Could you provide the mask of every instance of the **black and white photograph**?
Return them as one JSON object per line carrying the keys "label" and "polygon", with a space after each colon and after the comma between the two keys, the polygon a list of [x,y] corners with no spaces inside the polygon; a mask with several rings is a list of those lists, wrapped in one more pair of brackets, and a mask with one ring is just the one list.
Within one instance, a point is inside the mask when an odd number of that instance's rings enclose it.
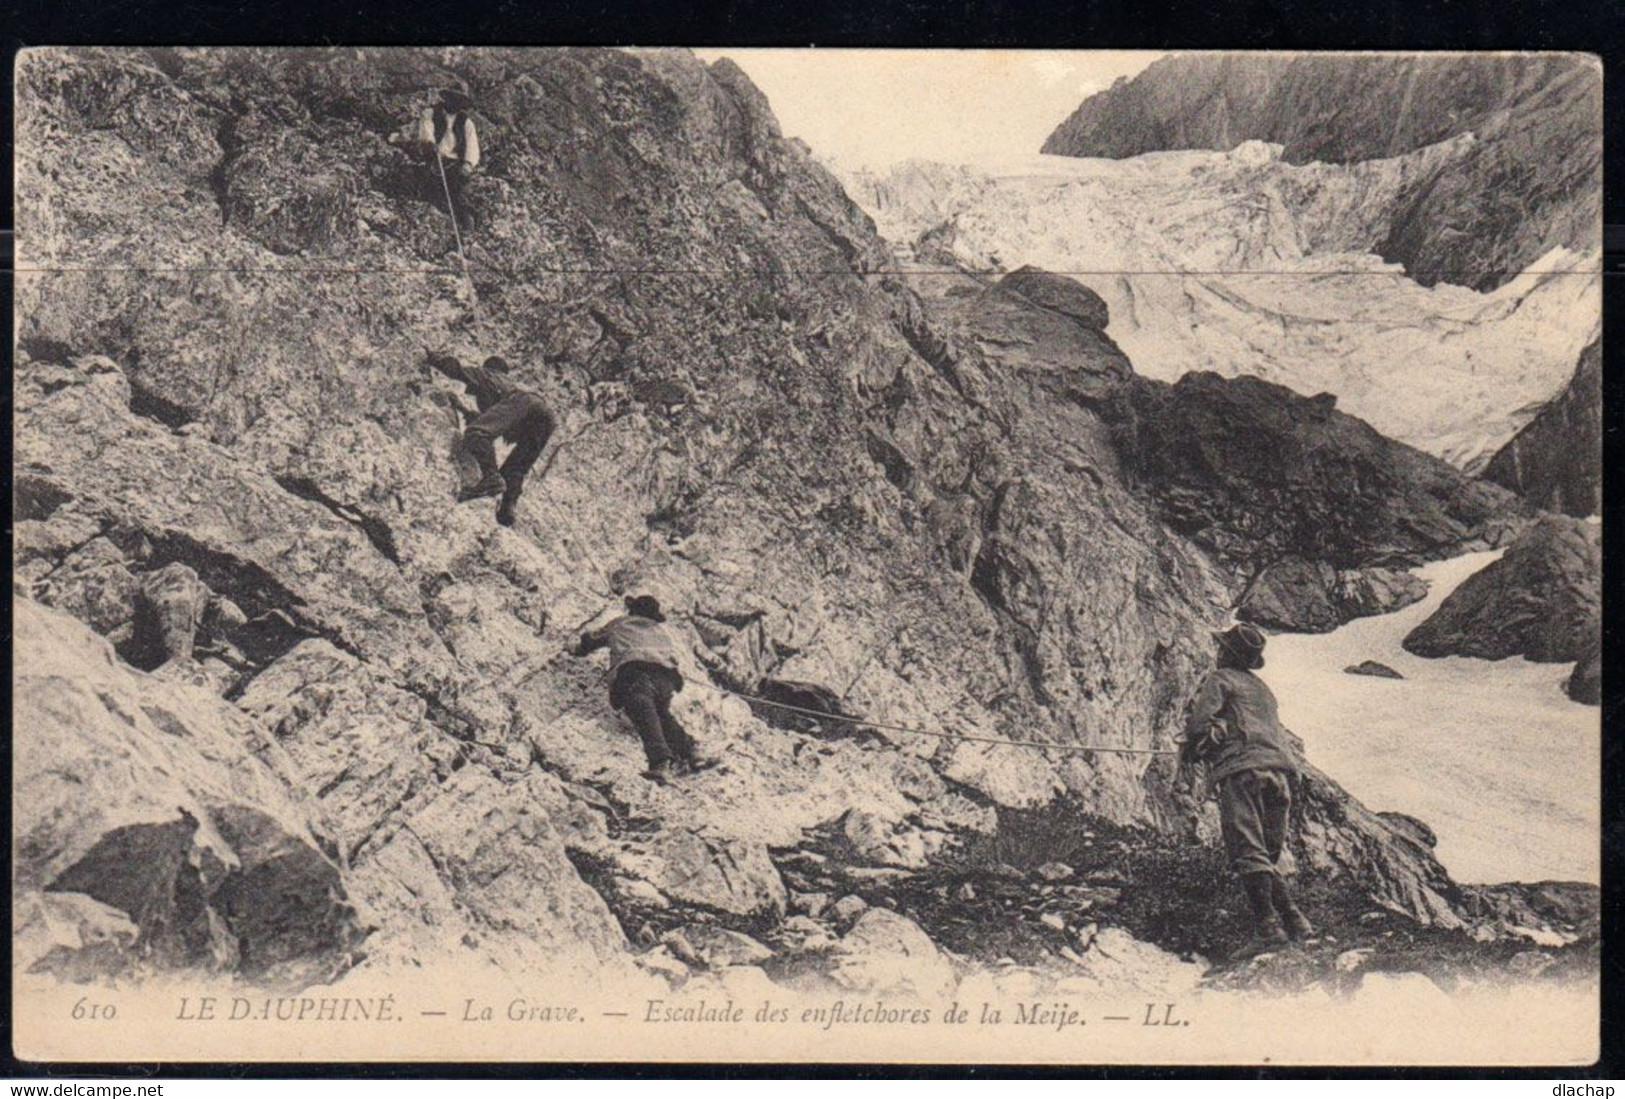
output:
{"label": "black and white photograph", "polygon": [[15,57],[11,1012],[15,1057],[30,1062],[564,1062],[1105,1065],[1586,1065],[1598,1060],[1601,974],[1602,63],[1592,54],[938,49],[33,46]]}

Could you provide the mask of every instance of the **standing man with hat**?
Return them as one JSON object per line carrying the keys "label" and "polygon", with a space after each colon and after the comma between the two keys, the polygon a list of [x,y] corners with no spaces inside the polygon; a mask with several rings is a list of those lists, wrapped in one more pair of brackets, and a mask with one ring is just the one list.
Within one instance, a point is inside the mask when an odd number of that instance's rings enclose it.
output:
{"label": "standing man with hat", "polygon": [[1231,868],[1240,876],[1254,921],[1254,934],[1237,956],[1251,956],[1313,935],[1313,928],[1293,900],[1278,865],[1283,850],[1291,803],[1290,781],[1299,769],[1280,719],[1275,695],[1255,673],[1264,663],[1265,635],[1251,624],[1241,624],[1214,636],[1218,646],[1217,667],[1202,683],[1189,711],[1179,767],[1188,777],[1193,764],[1206,763],[1209,783],[1218,789],[1222,838]]}

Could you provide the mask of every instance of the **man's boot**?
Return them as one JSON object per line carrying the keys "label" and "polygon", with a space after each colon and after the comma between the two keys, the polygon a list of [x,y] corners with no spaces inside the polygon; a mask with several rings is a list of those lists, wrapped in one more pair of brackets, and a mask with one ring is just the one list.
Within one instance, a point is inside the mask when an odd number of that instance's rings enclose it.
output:
{"label": "man's boot", "polygon": [[481,475],[474,484],[459,491],[457,498],[458,503],[485,497],[501,495],[507,492],[507,483],[498,471],[494,450],[494,441],[480,432],[472,431],[463,438],[462,448],[476,463]]}
{"label": "man's boot", "polygon": [[652,766],[643,773],[645,778],[658,785],[670,785],[675,775],[675,769],[672,761],[666,760]]}
{"label": "man's boot", "polygon": [[1254,920],[1254,935],[1233,954],[1236,959],[1247,958],[1278,949],[1288,943],[1289,939],[1275,910],[1273,902],[1273,882],[1276,876],[1270,871],[1243,873],[1242,882]]}
{"label": "man's boot", "polygon": [[459,503],[481,498],[500,495],[505,491],[506,485],[500,475],[495,473],[484,474],[475,484],[460,490],[457,497]]}
{"label": "man's boot", "polygon": [[696,773],[712,769],[721,765],[721,759],[701,753],[696,750],[683,761],[688,773]]}
{"label": "man's boot", "polygon": [[499,505],[496,516],[497,523],[506,527],[513,527],[516,520],[516,504],[519,494],[512,485],[506,487]]}
{"label": "man's boot", "polygon": [[1295,941],[1304,941],[1314,936],[1315,930],[1312,924],[1294,902],[1284,878],[1277,874],[1272,876],[1272,897],[1273,905],[1288,936]]}

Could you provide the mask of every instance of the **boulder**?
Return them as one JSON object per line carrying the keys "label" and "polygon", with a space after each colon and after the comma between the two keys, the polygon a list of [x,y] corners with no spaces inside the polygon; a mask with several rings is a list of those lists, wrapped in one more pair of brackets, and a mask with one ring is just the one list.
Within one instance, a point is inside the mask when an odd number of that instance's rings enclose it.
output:
{"label": "boulder", "polygon": [[[68,550],[39,581],[30,586],[29,591],[43,603],[72,615],[115,643],[127,648],[132,640],[135,603],[142,583],[130,569],[127,557],[107,538],[96,537],[75,548]],[[33,533],[19,529],[19,538]],[[26,550],[19,546],[20,557]]]}
{"label": "boulder", "polygon": [[85,983],[111,975],[131,974],[141,962],[136,946],[142,930],[123,911],[80,892],[47,892],[27,895],[17,902],[13,920],[14,964],[19,972],[49,972],[77,983]]}
{"label": "boulder", "polygon": [[823,977],[837,989],[858,994],[913,997],[925,1000],[944,999],[952,994],[957,980],[952,966],[924,931],[912,920],[888,909],[872,908],[864,912],[844,936],[820,956]]}
{"label": "boulder", "polygon": [[738,916],[783,915],[789,902],[786,889],[764,845],[722,838],[708,838],[683,828],[666,828],[654,835],[614,849],[612,857],[622,874],[647,881],[671,900]]}
{"label": "boulder", "polygon": [[847,895],[837,900],[830,910],[830,915],[837,921],[844,924],[855,920],[870,907],[862,898],[855,895]]}
{"label": "boulder", "polygon": [[[287,757],[241,712],[211,693],[167,680],[137,675],[116,659],[108,643],[74,619],[26,599],[14,603],[15,716],[31,733],[16,745],[14,887],[19,918],[31,908],[49,923],[71,912],[81,944],[52,931],[53,966],[73,966],[71,955],[86,949],[138,954],[147,965],[213,969],[292,988],[332,979],[353,965],[364,926],[321,826],[288,792],[293,770]],[[68,909],[43,897],[69,894],[85,898]],[[138,930],[134,943],[127,942],[116,913]]]}
{"label": "boulder", "polygon": [[1460,584],[1429,617],[1402,640],[1405,650],[1424,657],[1465,656],[1494,660],[1518,655],[1537,662],[1579,661],[1598,645],[1601,601],[1601,541],[1599,525],[1567,517],[1547,515],[1528,528],[1501,557]]}
{"label": "boulder", "polygon": [[1356,618],[1391,613],[1426,598],[1428,583],[1410,572],[1380,567],[1371,567],[1354,570],[1343,570],[1338,572],[1336,598],[1340,618],[1346,621]]}
{"label": "boulder", "polygon": [[191,567],[179,562],[173,562],[142,577],[134,611],[134,635],[131,644],[139,653],[134,662],[150,670],[168,661],[186,661],[191,659],[195,641],[205,613],[213,600],[213,595]]}
{"label": "boulder", "polygon": [[1109,312],[1106,302],[1092,290],[1077,280],[1026,265],[1001,278],[999,286],[1019,294],[1038,305],[1073,319],[1085,327],[1103,333],[1109,322]]}
{"label": "boulder", "polygon": [[1337,571],[1325,562],[1313,562],[1300,557],[1288,557],[1269,566],[1253,582],[1236,610],[1239,618],[1273,629],[1285,629],[1304,632],[1328,632],[1340,625],[1343,619],[1335,597]]}
{"label": "boulder", "polygon": [[1568,696],[1575,701],[1591,705],[1601,705],[1601,645],[1597,642],[1578,661],[1575,668],[1564,685]]}
{"label": "boulder", "polygon": [[1401,679],[1405,678],[1402,674],[1385,664],[1372,660],[1365,660],[1357,664],[1348,666],[1344,670],[1346,674],[1394,679]]}
{"label": "boulder", "polygon": [[820,892],[802,893],[792,891],[789,895],[790,907],[796,912],[812,918],[816,918],[823,914],[829,907],[833,899],[829,893]]}
{"label": "boulder", "polygon": [[679,936],[682,946],[677,956],[695,959],[709,968],[717,969],[727,966],[743,966],[756,965],[773,956],[773,951],[759,942],[742,933],[711,925],[697,924],[686,924],[669,934],[664,940],[669,946],[673,936]]}
{"label": "boulder", "polygon": [[841,834],[858,862],[917,869],[926,866],[927,854],[924,839],[917,830],[892,824],[874,813],[860,809],[852,809],[841,820]]}

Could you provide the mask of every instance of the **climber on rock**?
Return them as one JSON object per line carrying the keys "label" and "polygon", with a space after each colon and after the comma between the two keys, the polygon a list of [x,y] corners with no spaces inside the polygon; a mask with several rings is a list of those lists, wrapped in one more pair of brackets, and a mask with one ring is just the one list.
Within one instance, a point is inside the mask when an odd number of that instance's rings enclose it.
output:
{"label": "climber on rock", "polygon": [[427,185],[438,193],[442,183],[457,215],[460,227],[466,230],[472,228],[472,216],[464,197],[464,183],[474,174],[482,158],[477,127],[470,110],[472,103],[466,95],[453,89],[442,92],[434,104],[424,107],[418,116],[387,138],[390,144],[404,146],[429,166],[436,178]]}
{"label": "climber on rock", "polygon": [[[511,380],[508,363],[499,356],[491,356],[479,367],[466,367],[453,355],[430,352],[427,358],[428,365],[444,375],[465,385],[476,401],[478,413],[468,425],[458,447],[478,464],[479,480],[458,492],[458,502],[493,496],[501,496],[496,520],[504,526],[513,526],[516,506],[526,475],[542,453],[555,429],[555,417],[542,397]],[[500,468],[495,459],[495,441],[500,438],[513,446]]]}
{"label": "climber on rock", "polygon": [[1254,673],[1264,665],[1265,636],[1253,625],[1241,624],[1214,636],[1218,646],[1217,666],[1203,682],[1189,710],[1179,762],[1182,785],[1189,787],[1196,764],[1206,764],[1209,784],[1218,790],[1222,838],[1229,864],[1240,877],[1254,921],[1253,936],[1236,956],[1249,957],[1313,935],[1313,928],[1294,901],[1279,867],[1287,830],[1291,801],[1291,781],[1299,771],[1286,731],[1279,721],[1277,702],[1269,687]]}
{"label": "climber on rock", "polygon": [[607,645],[610,650],[610,704],[629,718],[642,742],[649,765],[644,777],[664,786],[678,773],[691,773],[714,767],[718,762],[699,753],[697,745],[670,710],[671,699],[683,686],[676,650],[659,604],[653,596],[642,595],[625,598],[626,614],[595,630],[583,633],[574,655],[585,656]]}

